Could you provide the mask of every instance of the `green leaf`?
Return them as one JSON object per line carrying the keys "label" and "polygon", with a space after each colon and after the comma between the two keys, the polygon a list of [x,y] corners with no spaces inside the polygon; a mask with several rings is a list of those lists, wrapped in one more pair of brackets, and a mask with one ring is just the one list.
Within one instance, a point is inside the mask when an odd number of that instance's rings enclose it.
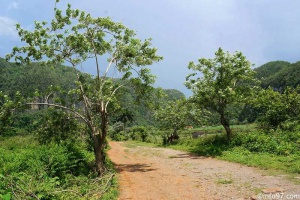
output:
{"label": "green leaf", "polygon": [[5,200],[11,200],[12,199],[12,195],[8,193],[4,195],[2,195],[2,199]]}

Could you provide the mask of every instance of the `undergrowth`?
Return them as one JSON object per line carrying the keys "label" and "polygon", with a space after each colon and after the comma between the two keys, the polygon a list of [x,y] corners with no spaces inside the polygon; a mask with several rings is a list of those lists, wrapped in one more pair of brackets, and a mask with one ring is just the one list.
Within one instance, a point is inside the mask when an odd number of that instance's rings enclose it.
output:
{"label": "undergrowth", "polygon": [[0,199],[8,200],[13,199],[39,199],[43,200],[52,199],[116,199],[118,194],[117,189],[117,185],[111,163],[108,171],[99,178],[93,171],[93,153],[87,150],[83,143],[73,143],[40,145],[36,142],[32,136],[14,136],[12,137],[0,137]]}

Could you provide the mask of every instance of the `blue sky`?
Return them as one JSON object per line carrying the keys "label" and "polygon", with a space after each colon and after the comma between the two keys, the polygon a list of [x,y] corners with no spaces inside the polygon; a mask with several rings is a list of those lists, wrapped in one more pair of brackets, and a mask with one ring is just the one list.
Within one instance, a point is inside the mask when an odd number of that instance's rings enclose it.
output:
{"label": "blue sky", "polygon": [[[269,61],[280,60],[295,62],[300,60],[300,1],[296,0],[182,0],[152,0],[148,1],[134,0],[104,0],[100,1],[90,0],[61,0],[62,4],[71,3],[73,8],[78,8],[90,13],[95,17],[109,16],[115,21],[121,22],[128,27],[136,31],[138,37],[142,39],[152,38],[153,46],[158,47],[158,53],[163,56],[165,60],[151,66],[153,73],[158,76],[156,86],[178,89],[188,95],[190,94],[183,84],[185,77],[189,72],[187,68],[188,62],[196,60],[203,57],[212,58],[216,50],[220,47],[229,52],[240,51],[257,67]],[[20,45],[18,36],[13,25],[18,22],[27,29],[32,29],[34,20],[40,21],[52,19],[53,14],[54,0],[11,0],[0,0],[0,57],[4,57],[15,45]]]}

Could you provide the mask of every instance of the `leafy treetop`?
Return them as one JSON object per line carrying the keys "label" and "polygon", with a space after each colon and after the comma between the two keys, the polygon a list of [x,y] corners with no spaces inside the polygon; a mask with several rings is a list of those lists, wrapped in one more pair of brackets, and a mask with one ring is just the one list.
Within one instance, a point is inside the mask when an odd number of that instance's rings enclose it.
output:
{"label": "leafy treetop", "polygon": [[190,62],[188,68],[194,71],[194,72],[187,76],[186,86],[193,91],[193,94],[191,100],[204,108],[217,112],[220,116],[220,121],[226,130],[229,139],[231,135],[231,131],[229,126],[228,111],[228,106],[235,103],[244,102],[247,98],[250,92],[250,85],[244,83],[252,80],[255,73],[251,68],[251,64],[241,52],[236,52],[232,55],[228,52],[224,52],[220,47],[215,54],[215,58],[211,59],[202,58],[198,60],[199,63]]}
{"label": "leafy treetop", "polygon": [[[14,47],[12,53],[6,56],[7,59],[15,58],[16,62],[23,63],[28,63],[32,61],[41,61],[45,64],[56,64],[69,63],[75,69],[84,62],[89,59],[94,59],[96,71],[96,78],[90,82],[83,74],[77,73],[75,78],[76,88],[68,91],[68,95],[78,97],[78,103],[84,107],[74,107],[71,103],[65,104],[48,101],[49,94],[46,98],[46,102],[40,104],[59,108],[72,113],[86,123],[90,137],[93,142],[97,173],[102,174],[104,169],[106,139],[108,128],[109,118],[109,114],[113,112],[118,102],[116,93],[126,84],[130,83],[136,86],[137,94],[147,94],[155,80],[155,76],[152,75],[149,68],[144,67],[162,59],[162,57],[156,55],[157,48],[151,47],[151,39],[146,39],[145,41],[135,38],[135,33],[120,23],[113,22],[110,18],[93,18],[91,15],[77,9],[73,10],[69,4],[64,13],[56,7],[54,9],[55,15],[49,26],[47,22],[35,22],[35,28],[33,31],[23,30],[19,24],[16,25],[20,38],[28,45],[21,47]],[[120,75],[123,82],[115,82],[107,76],[112,69]],[[99,58],[107,58],[107,65],[100,65]],[[51,94],[57,91],[50,91]]]}

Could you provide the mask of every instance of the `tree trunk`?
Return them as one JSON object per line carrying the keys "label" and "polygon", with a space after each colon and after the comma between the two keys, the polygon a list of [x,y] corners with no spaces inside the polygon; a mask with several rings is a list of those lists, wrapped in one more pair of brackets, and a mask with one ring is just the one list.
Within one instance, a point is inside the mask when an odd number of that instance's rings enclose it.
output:
{"label": "tree trunk", "polygon": [[221,113],[221,123],[225,129],[227,136],[227,140],[230,141],[232,133],[230,127],[228,120],[226,118],[224,113]]}
{"label": "tree trunk", "polygon": [[104,150],[105,146],[101,140],[99,133],[98,135],[95,135],[94,140],[94,151],[95,157],[96,171],[98,174],[99,175],[103,174],[105,171],[105,154]]}
{"label": "tree trunk", "polygon": [[177,132],[179,129],[180,128],[175,128],[173,132],[173,139],[177,140],[178,138],[179,140],[179,136]]}
{"label": "tree trunk", "polygon": [[104,150],[105,150],[107,144],[106,143],[106,139],[108,128],[108,115],[106,111],[101,111],[101,134],[99,134],[99,131],[94,137],[94,149],[96,166],[96,170],[99,175],[101,175],[105,170],[105,161],[106,155]]}
{"label": "tree trunk", "polygon": [[173,141],[174,140],[178,140],[179,138],[178,134],[177,133],[178,128],[175,128],[171,134],[167,139],[167,140],[171,145]]}
{"label": "tree trunk", "polygon": [[93,131],[95,133],[93,135],[94,145],[95,162],[96,166],[96,172],[100,175],[104,173],[106,169],[105,166],[105,162],[106,154],[104,150],[105,150],[107,143],[106,144],[106,139],[108,128],[108,114],[105,112],[101,112],[101,135],[100,132],[96,127]]}
{"label": "tree trunk", "polygon": [[106,142],[106,138],[108,130],[108,114],[105,110],[101,112],[101,141],[103,144],[105,149]]}

